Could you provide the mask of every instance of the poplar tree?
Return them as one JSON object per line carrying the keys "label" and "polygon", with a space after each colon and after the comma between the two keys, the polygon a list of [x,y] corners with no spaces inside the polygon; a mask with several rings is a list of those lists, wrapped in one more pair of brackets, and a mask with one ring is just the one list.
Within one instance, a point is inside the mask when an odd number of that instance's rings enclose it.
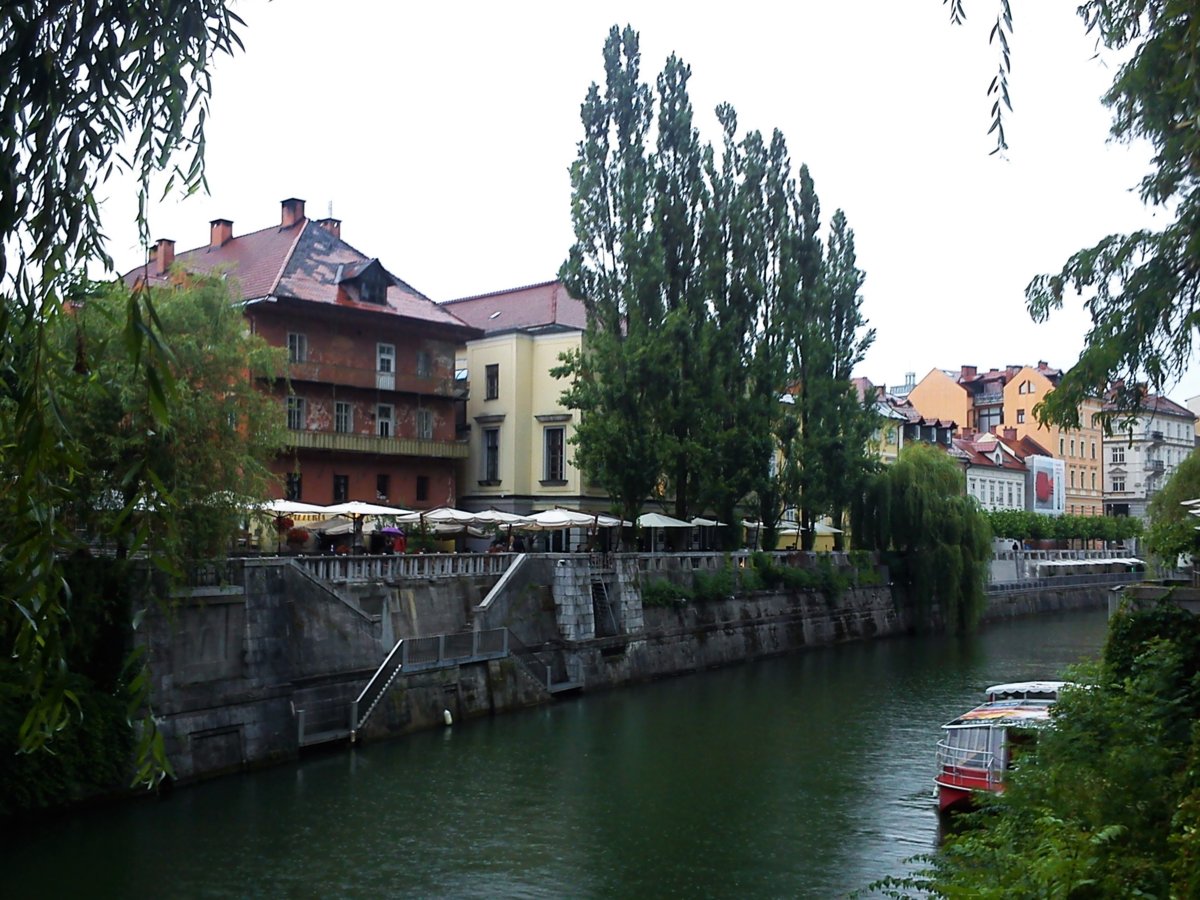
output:
{"label": "poplar tree", "polygon": [[623,30],[613,27],[604,46],[605,88],[591,84],[580,112],[585,134],[571,172],[574,243],[559,273],[569,292],[583,300],[588,322],[581,350],[567,356],[553,374],[572,379],[563,403],[582,412],[574,438],[576,464],[612,496],[624,518],[636,518],[642,503],[658,486],[664,467],[662,427],[653,411],[668,373],[656,352],[655,324],[650,314],[658,307],[656,257],[650,230],[653,179],[646,146],[654,111],[650,89],[641,81],[638,36],[629,26]]}

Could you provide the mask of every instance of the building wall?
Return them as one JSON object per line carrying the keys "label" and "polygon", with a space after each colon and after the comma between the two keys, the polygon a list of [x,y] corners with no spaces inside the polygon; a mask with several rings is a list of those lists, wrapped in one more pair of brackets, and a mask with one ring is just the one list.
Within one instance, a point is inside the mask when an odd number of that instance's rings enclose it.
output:
{"label": "building wall", "polygon": [[[564,406],[560,398],[568,383],[551,377],[550,371],[560,364],[560,354],[579,348],[581,333],[573,330],[534,335],[517,332],[494,335],[471,341],[459,356],[465,360],[471,385],[466,417],[470,428],[469,455],[462,468],[460,491],[465,506],[476,508],[491,506],[523,512],[549,507],[586,505],[582,497],[588,490],[572,461],[574,450],[570,443],[579,421],[579,413]],[[563,435],[563,478],[550,482],[546,477],[546,430],[561,427]],[[496,484],[482,484],[485,467],[487,429],[499,429],[499,478]],[[497,398],[487,399],[487,366],[498,365],[499,387]]]}
{"label": "building wall", "polygon": [[941,370],[934,368],[908,393],[908,399],[925,419],[941,419],[955,422],[962,426],[968,422],[971,399],[969,393],[954,379]]}
{"label": "building wall", "polygon": [[[457,493],[457,464],[446,454],[446,446],[457,441],[453,373],[455,344],[402,319],[391,322],[384,317],[352,318],[323,310],[311,311],[300,303],[255,308],[248,314],[253,330],[273,345],[288,349],[290,335],[304,335],[304,358],[289,362],[290,394],[305,401],[301,432],[365,439],[365,449],[316,449],[301,443],[276,459],[270,468],[282,478],[297,472],[301,477],[301,500],[320,504],[335,503],[335,477],[347,479],[347,498],[426,508],[453,503]],[[420,447],[402,453],[379,438],[380,404],[391,406],[390,438],[430,441],[427,456]],[[378,376],[378,344],[391,344],[395,350],[390,390]],[[281,417],[286,418],[289,388],[281,383],[271,389],[278,399]],[[339,430],[335,412],[339,403],[350,404],[349,427]],[[427,411],[430,431],[423,434],[419,424]],[[381,478],[386,480],[386,491],[379,491]]]}
{"label": "building wall", "polygon": [[1120,433],[1105,441],[1105,508],[1114,514],[1127,514],[1145,519],[1149,501],[1163,486],[1183,460],[1195,449],[1194,422],[1182,417],[1158,413],[1145,413],[1138,417],[1130,431]]}
{"label": "building wall", "polygon": [[1042,426],[1033,414],[1034,407],[1054,389],[1054,385],[1038,368],[1025,366],[1009,380],[1004,389],[1004,425],[1016,428],[1018,439],[1028,435],[1044,447],[1055,458],[1063,460],[1066,470],[1065,491],[1066,514],[1071,515],[1102,515],[1104,510],[1103,453],[1103,438],[1101,429],[1092,423],[1092,415],[1100,411],[1100,402],[1090,400],[1081,409],[1081,428],[1067,430]]}
{"label": "building wall", "polygon": [[985,510],[1024,510],[1026,506],[1025,489],[1026,475],[1024,471],[1000,468],[990,468],[972,465],[967,468],[967,491],[969,495],[975,497]]}

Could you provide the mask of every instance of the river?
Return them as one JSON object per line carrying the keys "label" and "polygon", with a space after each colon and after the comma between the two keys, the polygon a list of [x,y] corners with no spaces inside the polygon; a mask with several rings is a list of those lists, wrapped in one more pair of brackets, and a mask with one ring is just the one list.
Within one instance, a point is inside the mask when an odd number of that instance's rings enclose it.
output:
{"label": "river", "polygon": [[933,755],[940,724],[978,702],[989,683],[1056,676],[1063,666],[1098,653],[1106,631],[1103,612],[1083,612],[992,625],[971,638],[933,637],[891,639],[829,648],[567,700],[525,712],[471,722],[174,791],[165,798],[87,811],[6,839],[0,886],[4,897],[774,897],[840,897],[883,876],[908,872],[912,856],[935,849],[938,823],[932,800]]}

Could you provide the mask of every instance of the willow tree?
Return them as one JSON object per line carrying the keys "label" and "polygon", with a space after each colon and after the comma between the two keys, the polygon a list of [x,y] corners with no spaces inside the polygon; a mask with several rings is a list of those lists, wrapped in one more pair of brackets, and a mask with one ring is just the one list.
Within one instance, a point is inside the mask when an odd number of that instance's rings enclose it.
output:
{"label": "willow tree", "polygon": [[[3,687],[26,704],[19,745],[27,751],[41,746],[73,721],[65,636],[71,621],[61,561],[79,542],[60,514],[79,472],[75,443],[80,436],[66,431],[51,375],[55,355],[46,343],[44,326],[58,317],[74,273],[93,265],[110,266],[96,197],[98,186],[117,172],[132,172],[139,184],[139,210],[144,214],[151,174],[171,167],[177,150],[191,153],[167,180],[190,192],[203,184],[204,123],[211,90],[210,70],[215,57],[241,47],[236,31],[241,22],[223,0],[184,0],[167,4],[132,4],[115,0],[22,0],[5,4],[0,19],[0,237],[0,379],[7,404],[7,437],[0,451],[7,474],[21,489],[0,492],[0,517],[5,529],[0,554],[5,654],[13,663]],[[160,422],[168,418],[170,385],[164,355],[156,344],[153,312],[136,296],[129,296],[125,318],[127,346],[153,396],[153,409]]]}
{"label": "willow tree", "polygon": [[985,516],[965,491],[965,473],[943,449],[929,443],[919,442],[907,445],[896,462],[868,483],[853,517],[856,546],[882,551],[891,569],[892,580],[907,608],[916,616],[918,625],[930,625],[935,606],[947,628],[963,632],[974,627],[984,607],[984,590],[991,553],[991,533]]}

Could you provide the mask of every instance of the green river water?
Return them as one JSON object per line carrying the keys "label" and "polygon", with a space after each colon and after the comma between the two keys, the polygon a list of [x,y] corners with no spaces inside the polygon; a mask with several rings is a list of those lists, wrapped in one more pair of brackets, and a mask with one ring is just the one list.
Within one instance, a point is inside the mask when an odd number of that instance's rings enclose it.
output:
{"label": "green river water", "polygon": [[91,810],[8,837],[0,854],[0,897],[11,898],[92,897],[842,897],[882,876],[907,872],[910,858],[936,847],[938,823],[932,800],[934,750],[940,724],[977,703],[989,683],[1055,676],[1065,665],[1099,652],[1105,629],[1104,613],[1087,611],[989,626],[972,638],[903,638],[840,646],[561,701],[555,705],[301,760],[293,764],[177,790],[162,799]]}

